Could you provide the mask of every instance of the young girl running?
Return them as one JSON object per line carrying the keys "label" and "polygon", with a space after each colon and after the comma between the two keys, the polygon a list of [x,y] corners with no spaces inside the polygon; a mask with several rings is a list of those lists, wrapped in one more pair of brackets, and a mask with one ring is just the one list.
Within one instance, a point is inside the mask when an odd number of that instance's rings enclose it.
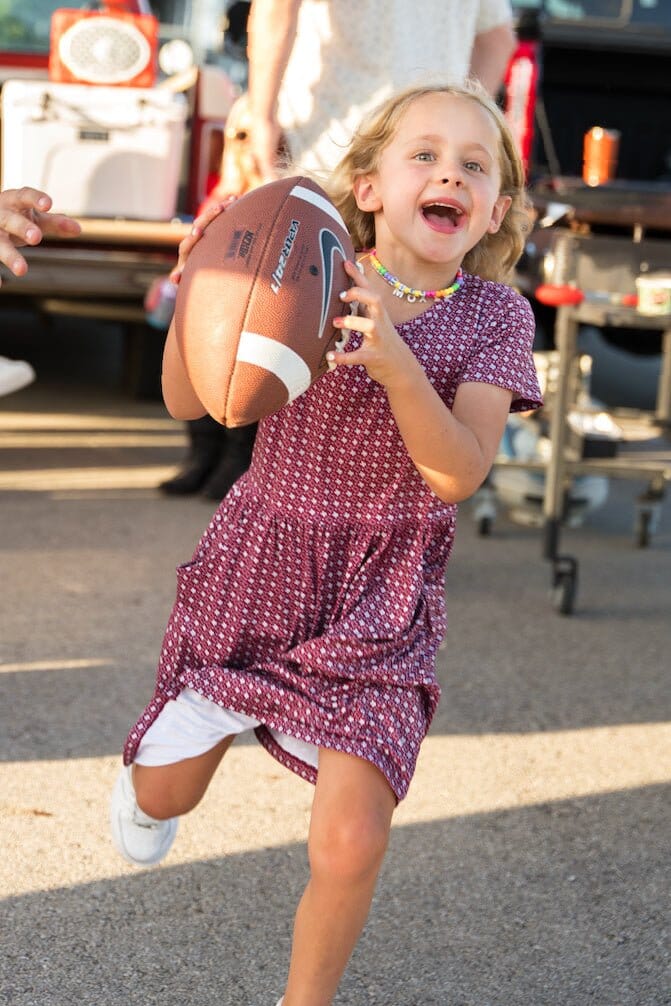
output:
{"label": "young girl running", "polygon": [[[344,303],[359,302],[359,315],[339,318],[335,325],[352,337],[344,350],[331,353],[332,370],[289,406],[261,422],[251,466],[220,504],[191,561],[178,569],[177,599],[165,635],[154,695],[129,735],[111,805],[115,844],[130,862],[147,866],[166,856],[180,816],[196,806],[235,735],[249,729],[278,761],[316,785],[308,841],[310,878],[298,907],[283,1006],[329,1006],[367,916],[396,804],[405,796],[439,697],[434,658],[444,630],[444,575],[453,540],[457,503],[478,489],[492,464],[509,411],[535,409],[541,400],[532,360],[533,318],[528,302],[501,282],[520,255],[526,223],[522,168],[503,116],[481,89],[432,86],[409,90],[385,103],[361,128],[327,187],[363,254],[345,267],[353,285],[341,295]],[[176,418],[191,419],[205,413],[186,377],[171,330],[166,341],[163,382],[166,406]],[[179,268],[201,232],[198,226],[181,249]]]}

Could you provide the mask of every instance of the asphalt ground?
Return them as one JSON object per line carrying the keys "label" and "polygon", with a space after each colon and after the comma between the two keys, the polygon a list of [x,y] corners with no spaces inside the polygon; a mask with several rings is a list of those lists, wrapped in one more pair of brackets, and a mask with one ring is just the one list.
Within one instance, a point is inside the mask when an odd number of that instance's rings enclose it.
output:
{"label": "asphalt ground", "polygon": [[[126,732],[151,693],[159,645],[174,595],[174,566],[188,558],[214,506],[198,498],[166,499],[154,488],[185,453],[184,433],[157,402],[134,402],[108,382],[83,379],[88,350],[40,373],[36,385],[0,400],[0,1003],[24,1006],[273,1006],[282,992],[294,909],[307,876],[305,839],[313,788],[279,766],[254,741],[236,741],[202,804],[181,822],[176,844],[160,868],[138,871],[118,858],[108,838],[108,801]],[[407,800],[399,807],[372,912],[335,1002],[340,1006],[654,1006],[671,1003],[669,888],[671,745],[671,507],[665,507],[649,548],[635,548],[632,529],[639,483],[613,480],[608,501],[583,527],[565,532],[562,545],[580,561],[580,587],[574,615],[559,616],[549,596],[550,568],[541,555],[540,532],[498,514],[490,537],[479,537],[469,504],[463,505],[447,584],[450,629],[437,667],[444,693]]]}

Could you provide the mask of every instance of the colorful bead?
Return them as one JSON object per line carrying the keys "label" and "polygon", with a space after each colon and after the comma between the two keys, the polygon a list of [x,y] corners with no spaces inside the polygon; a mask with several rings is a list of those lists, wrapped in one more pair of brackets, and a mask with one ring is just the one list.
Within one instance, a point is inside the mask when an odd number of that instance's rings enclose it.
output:
{"label": "colorful bead", "polygon": [[463,271],[459,268],[453,283],[449,287],[437,290],[421,290],[408,287],[386,269],[376,257],[376,249],[371,249],[367,256],[376,272],[394,289],[395,296],[405,297],[411,302],[439,299],[445,299],[458,291],[464,283]]}

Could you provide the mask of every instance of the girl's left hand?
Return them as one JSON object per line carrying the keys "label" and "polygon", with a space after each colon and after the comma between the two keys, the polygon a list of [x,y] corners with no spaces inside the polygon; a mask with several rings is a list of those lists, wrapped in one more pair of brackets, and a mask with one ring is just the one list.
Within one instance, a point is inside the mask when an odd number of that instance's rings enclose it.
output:
{"label": "girl's left hand", "polygon": [[357,283],[341,294],[343,303],[359,302],[359,314],[338,317],[333,320],[334,327],[345,330],[362,332],[362,345],[355,351],[332,351],[327,354],[328,362],[338,365],[352,366],[363,365],[369,376],[389,390],[395,387],[407,384],[408,377],[420,366],[413,353],[401,338],[392,323],[379,295],[372,290],[367,279],[361,273],[354,262],[345,262],[345,271]]}
{"label": "girl's left hand", "polygon": [[207,201],[199,215],[194,220],[190,233],[180,243],[178,249],[178,262],[171,271],[169,277],[171,282],[175,284],[179,283],[189,254],[202,236],[206,227],[229,206],[236,200],[236,196],[231,195],[219,201],[215,200]]}

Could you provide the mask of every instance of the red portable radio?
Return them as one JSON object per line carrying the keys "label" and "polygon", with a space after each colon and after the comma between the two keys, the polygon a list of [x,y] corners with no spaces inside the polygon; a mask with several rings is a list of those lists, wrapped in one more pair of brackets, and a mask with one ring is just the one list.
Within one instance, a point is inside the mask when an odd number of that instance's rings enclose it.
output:
{"label": "red portable radio", "polygon": [[157,77],[158,19],[149,13],[129,13],[113,6],[97,11],[63,8],[56,10],[52,16],[49,64],[50,80],[61,83],[79,83],[131,87],[153,87]]}

